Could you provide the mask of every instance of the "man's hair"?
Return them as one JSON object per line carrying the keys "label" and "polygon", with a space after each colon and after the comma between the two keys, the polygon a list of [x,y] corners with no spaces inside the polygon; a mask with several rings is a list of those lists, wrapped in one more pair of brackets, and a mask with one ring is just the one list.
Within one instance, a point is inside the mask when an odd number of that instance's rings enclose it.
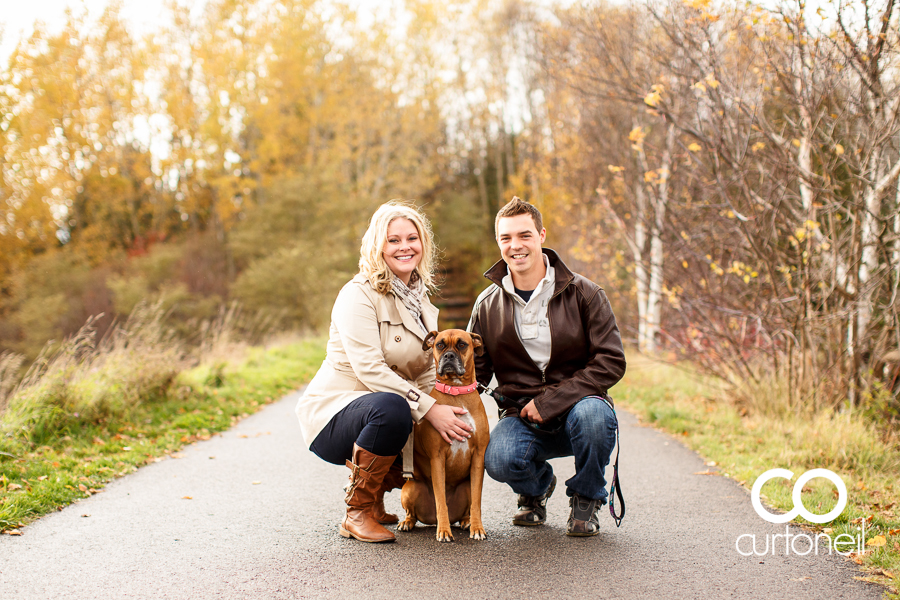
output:
{"label": "man's hair", "polygon": [[542,221],[542,216],[539,210],[533,205],[524,201],[515,195],[509,202],[498,211],[495,220],[495,238],[498,238],[498,225],[501,218],[518,216],[524,214],[530,215],[535,223],[536,229],[539,235],[543,228]]}

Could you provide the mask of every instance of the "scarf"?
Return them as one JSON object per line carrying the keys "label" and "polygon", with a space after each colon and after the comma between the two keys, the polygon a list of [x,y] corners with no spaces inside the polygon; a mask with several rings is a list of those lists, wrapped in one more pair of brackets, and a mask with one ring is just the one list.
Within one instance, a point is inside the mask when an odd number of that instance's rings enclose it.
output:
{"label": "scarf", "polygon": [[424,291],[424,287],[419,277],[414,273],[410,280],[409,286],[405,285],[395,274],[391,283],[393,292],[401,301],[419,325],[423,334],[427,335],[428,332],[422,320],[422,298]]}

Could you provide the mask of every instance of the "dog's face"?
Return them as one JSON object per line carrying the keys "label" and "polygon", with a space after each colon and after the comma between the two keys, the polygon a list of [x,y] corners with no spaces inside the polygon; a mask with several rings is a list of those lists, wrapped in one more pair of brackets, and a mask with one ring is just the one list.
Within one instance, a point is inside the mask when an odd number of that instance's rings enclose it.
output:
{"label": "dog's face", "polygon": [[433,331],[427,335],[423,344],[423,350],[433,349],[438,378],[446,378],[457,379],[469,372],[474,375],[474,356],[479,356],[483,354],[483,343],[481,337],[477,334],[472,334],[460,329],[450,329],[439,332]]}

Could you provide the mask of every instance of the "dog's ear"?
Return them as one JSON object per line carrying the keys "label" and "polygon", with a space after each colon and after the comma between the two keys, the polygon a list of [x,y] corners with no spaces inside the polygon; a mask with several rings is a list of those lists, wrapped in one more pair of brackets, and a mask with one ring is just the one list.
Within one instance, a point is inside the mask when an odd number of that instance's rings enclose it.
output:
{"label": "dog's ear", "polygon": [[423,350],[429,350],[433,348],[438,332],[436,331],[429,332],[424,340],[422,347]]}
{"label": "dog's ear", "polygon": [[484,349],[482,337],[478,334],[470,333],[473,342],[474,352],[476,356],[480,356],[484,353]]}

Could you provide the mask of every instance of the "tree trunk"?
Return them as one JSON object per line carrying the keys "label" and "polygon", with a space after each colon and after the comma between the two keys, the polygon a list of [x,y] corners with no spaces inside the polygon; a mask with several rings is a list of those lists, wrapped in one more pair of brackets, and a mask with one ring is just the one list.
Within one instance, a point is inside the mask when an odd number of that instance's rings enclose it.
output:
{"label": "tree trunk", "polygon": [[646,352],[648,344],[647,333],[649,321],[648,308],[648,298],[649,278],[644,260],[644,256],[646,240],[646,226],[644,221],[646,209],[646,198],[642,183],[639,178],[635,181],[636,215],[636,220],[633,243],[630,244],[635,262],[636,289],[638,306],[638,344],[640,352]]}
{"label": "tree trunk", "polygon": [[675,128],[674,123],[668,122],[666,138],[666,145],[662,158],[660,172],[660,181],[657,194],[653,203],[653,222],[651,227],[650,250],[650,276],[647,300],[647,326],[645,332],[645,352],[652,353],[656,351],[656,343],[661,325],[661,304],[663,280],[663,262],[664,258],[662,234],[668,201],[669,183],[672,165],[672,153],[675,142]]}

